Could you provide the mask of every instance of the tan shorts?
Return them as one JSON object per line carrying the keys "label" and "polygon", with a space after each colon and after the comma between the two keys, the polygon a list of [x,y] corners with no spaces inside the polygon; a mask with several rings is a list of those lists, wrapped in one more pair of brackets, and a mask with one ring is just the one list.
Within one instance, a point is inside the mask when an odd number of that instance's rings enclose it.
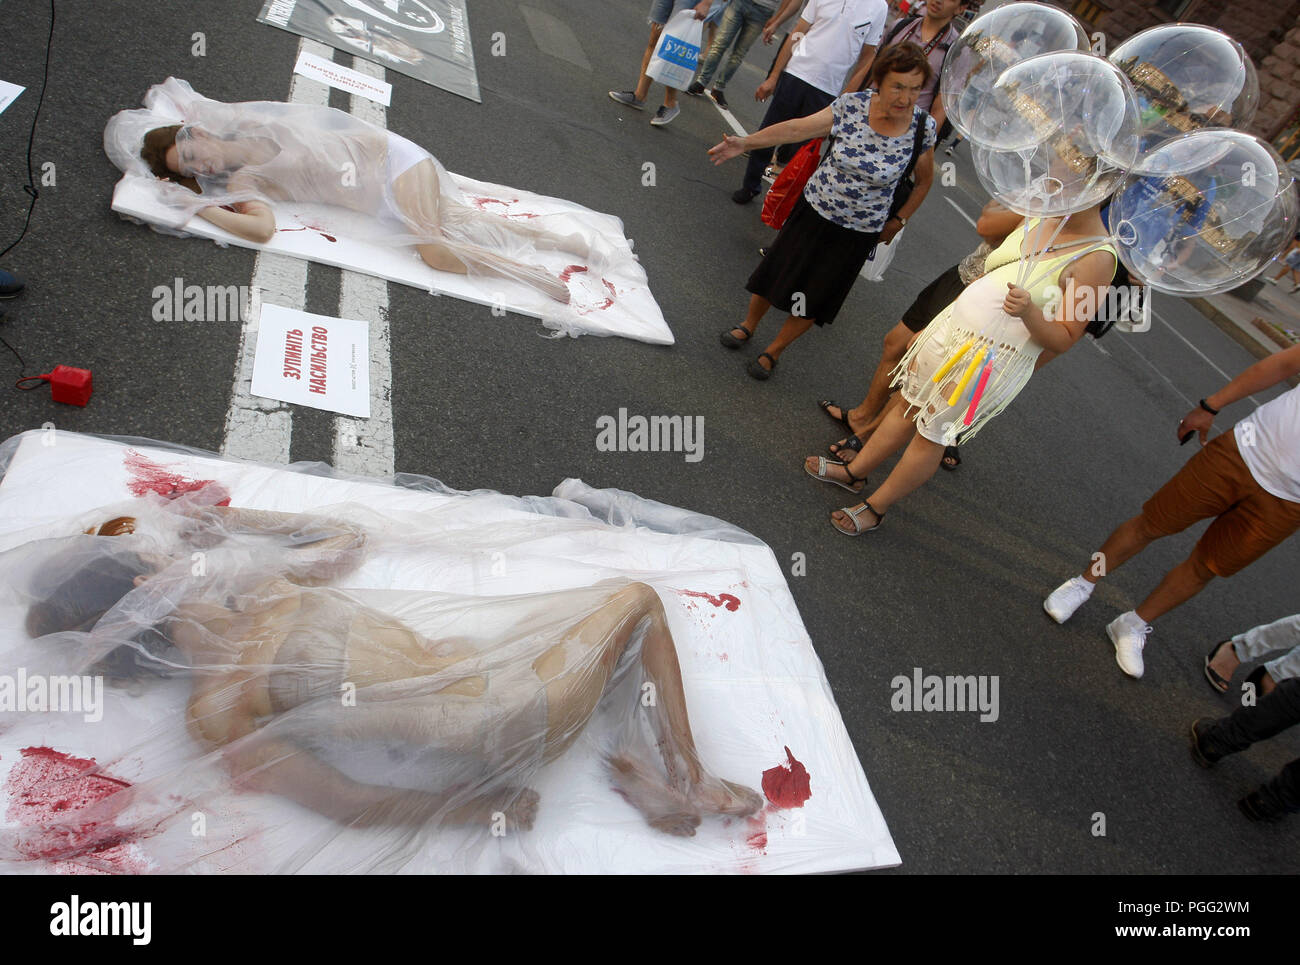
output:
{"label": "tan shorts", "polygon": [[1300,529],[1300,503],[1284,500],[1262,489],[1239,454],[1234,431],[1227,431],[1214,438],[1144,504],[1141,516],[1162,536],[1178,533],[1202,519],[1215,518],[1197,543],[1192,556],[1219,577],[1230,577]]}

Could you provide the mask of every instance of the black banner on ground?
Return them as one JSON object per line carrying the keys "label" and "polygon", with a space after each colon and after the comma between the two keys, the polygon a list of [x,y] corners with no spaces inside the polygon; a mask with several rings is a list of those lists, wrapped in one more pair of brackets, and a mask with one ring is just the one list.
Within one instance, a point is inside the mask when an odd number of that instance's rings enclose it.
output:
{"label": "black banner on ground", "polygon": [[465,0],[266,0],[257,20],[354,54],[401,73],[480,103],[481,99],[469,30]]}

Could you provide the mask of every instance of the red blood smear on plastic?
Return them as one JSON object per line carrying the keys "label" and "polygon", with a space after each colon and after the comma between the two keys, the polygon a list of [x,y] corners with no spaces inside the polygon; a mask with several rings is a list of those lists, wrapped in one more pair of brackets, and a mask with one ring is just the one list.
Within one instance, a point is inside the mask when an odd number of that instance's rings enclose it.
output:
{"label": "red blood smear on plastic", "polygon": [[749,847],[765,852],[768,841],[765,812],[761,812],[746,819],[750,832],[747,836],[746,842]]}
{"label": "red blood smear on plastic", "polygon": [[560,274],[560,280],[567,283],[575,273],[584,273],[589,270],[587,266],[581,265],[569,265]]}
{"label": "red blood smear on plastic", "polygon": [[102,773],[89,773],[97,768],[94,760],[76,757],[45,747],[21,748],[22,758],[6,778],[4,791],[9,803],[5,819],[32,831],[18,837],[16,848],[25,859],[56,861],[55,870],[78,873],[89,871],[111,871],[121,873],[139,873],[147,869],[129,853],[129,847],[138,837],[106,820],[78,820],[77,812],[92,807],[131,784]]}
{"label": "red blood smear on plastic", "polygon": [[612,303],[613,298],[617,297],[618,293],[614,285],[607,280],[602,278],[602,282],[604,286],[610,293],[610,305]]}
{"label": "red blood smear on plastic", "polygon": [[335,242],[338,240],[334,237],[321,231],[321,236],[326,240],[330,242]]}
{"label": "red blood smear on plastic", "polygon": [[789,748],[785,747],[789,765],[782,764],[764,771],[762,775],[762,788],[767,799],[778,808],[786,809],[800,807],[811,797],[810,776],[803,764],[795,759]]}
{"label": "red blood smear on plastic", "polygon": [[[142,497],[150,492],[170,498],[201,490],[210,485],[220,485],[211,480],[193,480],[167,470],[162,466],[149,460],[136,450],[128,449],[124,459],[124,466],[131,475],[128,485],[130,492],[137,497]],[[230,496],[218,501],[217,505],[226,506],[230,504]]]}
{"label": "red blood smear on plastic", "polygon": [[715,596],[704,592],[684,590],[678,590],[679,594],[686,596],[697,597],[705,599],[715,607],[725,607],[728,611],[734,612],[740,608],[740,602],[738,598],[730,594],[725,593]]}

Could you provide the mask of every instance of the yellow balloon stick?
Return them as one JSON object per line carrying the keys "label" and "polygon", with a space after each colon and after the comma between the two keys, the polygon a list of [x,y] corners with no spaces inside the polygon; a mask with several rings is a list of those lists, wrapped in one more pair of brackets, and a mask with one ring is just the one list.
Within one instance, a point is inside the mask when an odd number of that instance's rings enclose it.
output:
{"label": "yellow balloon stick", "polygon": [[933,384],[938,384],[948,373],[966,354],[974,343],[975,339],[971,338],[958,349],[944,364],[935,374],[932,378]]}
{"label": "yellow balloon stick", "polygon": [[947,402],[950,407],[955,406],[987,353],[987,347],[982,347],[967,366],[961,379],[952,395]]}

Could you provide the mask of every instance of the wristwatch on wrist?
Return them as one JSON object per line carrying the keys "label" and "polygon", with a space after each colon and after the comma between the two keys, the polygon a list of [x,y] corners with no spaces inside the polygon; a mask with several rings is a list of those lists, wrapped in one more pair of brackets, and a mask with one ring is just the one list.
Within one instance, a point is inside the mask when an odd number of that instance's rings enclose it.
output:
{"label": "wristwatch on wrist", "polygon": [[1212,415],[1218,415],[1220,410],[1210,407],[1204,398],[1199,400],[1199,407]]}

